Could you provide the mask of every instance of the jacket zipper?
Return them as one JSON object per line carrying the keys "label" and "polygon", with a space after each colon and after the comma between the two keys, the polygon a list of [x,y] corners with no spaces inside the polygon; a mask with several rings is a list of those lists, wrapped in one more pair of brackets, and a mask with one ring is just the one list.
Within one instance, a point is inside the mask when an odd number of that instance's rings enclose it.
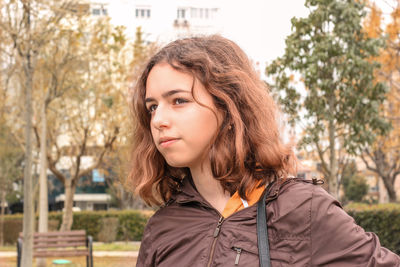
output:
{"label": "jacket zipper", "polygon": [[242,250],[243,249],[235,247],[233,248],[237,253],[235,261],[235,265],[238,265],[239,263],[239,261]]}
{"label": "jacket zipper", "polygon": [[218,235],[219,235],[222,223],[223,223],[224,218],[221,216],[219,219],[218,223],[213,235],[214,239],[211,248],[211,250],[208,263],[207,266],[210,267],[212,262],[213,257],[216,243]]}

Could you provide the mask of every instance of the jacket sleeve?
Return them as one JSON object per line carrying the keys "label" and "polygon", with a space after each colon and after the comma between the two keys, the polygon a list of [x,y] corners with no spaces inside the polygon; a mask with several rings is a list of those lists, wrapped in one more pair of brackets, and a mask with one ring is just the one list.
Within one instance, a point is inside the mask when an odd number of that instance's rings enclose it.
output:
{"label": "jacket sleeve", "polygon": [[139,253],[137,260],[136,267],[151,267],[156,265],[155,262],[155,257],[156,253],[155,253],[153,244],[154,244],[153,240],[152,239],[151,222],[152,220],[150,219],[145,228],[141,242]]}
{"label": "jacket sleeve", "polygon": [[319,187],[314,187],[310,213],[311,219],[311,266],[339,266],[343,267],[348,266],[400,266],[400,257],[387,249],[381,246],[378,237],[373,233],[366,232],[359,226],[355,223],[354,219],[345,212],[337,201],[324,190]]}

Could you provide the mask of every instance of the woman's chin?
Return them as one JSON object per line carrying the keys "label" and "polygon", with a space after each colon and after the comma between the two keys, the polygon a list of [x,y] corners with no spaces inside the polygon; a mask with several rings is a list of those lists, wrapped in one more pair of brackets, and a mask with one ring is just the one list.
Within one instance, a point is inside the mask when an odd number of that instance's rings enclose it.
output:
{"label": "woman's chin", "polygon": [[167,159],[166,161],[169,166],[176,168],[183,168],[188,167],[188,166],[187,162],[185,162],[174,160],[169,160]]}

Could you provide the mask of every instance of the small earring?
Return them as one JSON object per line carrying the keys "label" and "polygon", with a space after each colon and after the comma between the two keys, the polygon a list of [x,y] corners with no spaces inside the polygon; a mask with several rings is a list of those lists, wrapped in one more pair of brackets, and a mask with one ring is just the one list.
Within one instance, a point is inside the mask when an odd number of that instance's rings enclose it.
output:
{"label": "small earring", "polygon": [[231,123],[228,127],[228,130],[231,130],[232,129],[232,125]]}

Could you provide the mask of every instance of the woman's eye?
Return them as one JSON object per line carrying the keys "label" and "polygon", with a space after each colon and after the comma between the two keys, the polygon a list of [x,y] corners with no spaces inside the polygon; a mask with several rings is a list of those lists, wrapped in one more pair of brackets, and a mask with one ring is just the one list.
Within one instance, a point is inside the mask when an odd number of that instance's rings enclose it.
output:
{"label": "woman's eye", "polygon": [[185,103],[189,102],[188,101],[184,99],[180,98],[177,98],[173,100],[174,104],[179,105]]}
{"label": "woman's eye", "polygon": [[150,113],[152,113],[157,107],[157,105],[151,105],[147,108]]}

